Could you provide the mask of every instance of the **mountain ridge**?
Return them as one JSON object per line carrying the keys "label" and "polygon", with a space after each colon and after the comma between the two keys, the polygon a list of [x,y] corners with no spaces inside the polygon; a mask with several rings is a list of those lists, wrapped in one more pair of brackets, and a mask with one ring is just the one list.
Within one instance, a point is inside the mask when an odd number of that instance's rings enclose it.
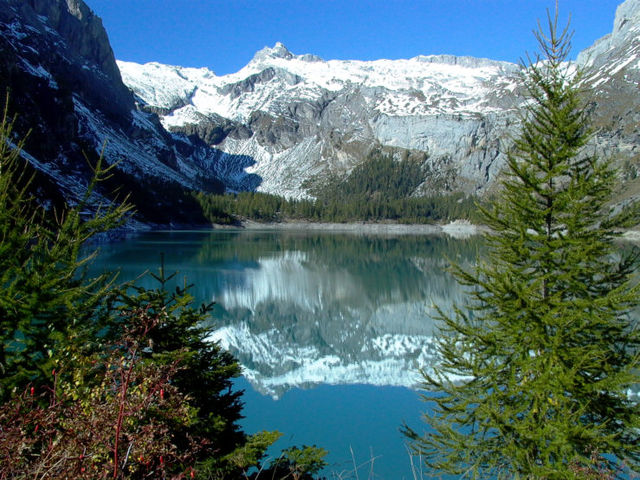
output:
{"label": "mountain ridge", "polygon": [[[144,65],[118,62],[125,81],[145,108],[158,109],[164,127],[173,132],[198,131],[201,139],[213,139],[209,132],[216,131],[215,146],[226,152],[251,156],[256,162],[248,171],[262,178],[258,190],[294,198],[310,197],[328,175],[346,175],[375,149],[386,148],[398,155],[413,151],[426,152],[429,157],[424,168],[434,173],[413,194],[418,195],[459,191],[483,195],[497,184],[518,119],[517,109],[526,100],[519,75],[521,66],[509,62],[445,55],[417,56],[411,59],[362,61],[356,60],[324,60],[312,54],[296,55],[278,41],[274,46],[260,49],[247,65],[235,73],[219,76],[206,69],[185,69],[153,63]],[[613,31],[578,56],[577,64],[600,69],[587,78],[586,86],[594,88],[611,81],[622,69],[634,83],[638,76],[633,68],[634,30],[640,27],[640,1],[628,0],[618,7]],[[639,103],[627,97],[613,109],[607,106],[615,92],[610,87],[608,95],[598,94],[599,104],[595,111],[595,122],[598,127],[630,130],[632,123],[616,124],[617,117],[635,119],[635,114],[621,111]],[[621,152],[614,161],[634,171],[638,162],[633,145],[635,136],[613,134],[600,132],[595,142],[599,150]],[[163,98],[181,99],[173,104],[164,102]]]}
{"label": "mountain ridge", "polygon": [[[242,135],[234,128],[228,129],[229,135],[216,138],[216,146],[229,153],[249,155],[257,161],[250,171],[262,178],[259,190],[295,198],[312,196],[302,185],[332,173],[346,173],[377,147],[388,147],[398,152],[418,150],[434,153],[429,167],[436,171],[449,161],[450,151],[439,146],[432,135],[427,137],[422,134],[426,129],[461,138],[456,149],[475,150],[469,153],[480,167],[461,168],[459,172],[481,184],[496,156],[497,138],[483,144],[492,144],[490,153],[479,151],[476,137],[484,135],[487,122],[502,122],[491,117],[491,113],[514,108],[506,94],[518,88],[516,77],[519,67],[507,62],[451,56],[420,56],[406,60],[380,60],[367,62],[350,60],[324,60],[306,55],[294,55],[281,43],[264,48],[239,72],[218,77],[212,71],[163,65],[156,63],[142,65],[118,61],[124,79],[144,107],[161,113],[163,125],[171,131],[200,131],[202,139],[211,130],[221,130],[221,119],[243,126]],[[470,186],[459,181],[461,187],[473,191]],[[408,122],[397,122],[400,117],[409,117]],[[432,193],[426,184],[422,193]],[[480,115],[483,121],[474,121]]]}
{"label": "mountain ridge", "polygon": [[[82,0],[7,0],[0,5],[0,78],[11,91],[11,110],[19,113],[16,132],[24,134],[31,129],[24,156],[49,180],[46,189],[72,201],[80,197],[91,173],[83,155],[94,160],[103,152],[107,164],[117,164],[117,178],[102,188],[100,200],[114,198],[113,190],[131,192],[142,221],[148,224],[204,223],[189,192],[200,190],[211,192],[257,190],[297,198],[312,197],[330,178],[343,177],[378,150],[399,159],[409,156],[420,157],[426,176],[411,196],[458,192],[484,195],[496,185],[519,120],[517,110],[524,99],[518,64],[450,55],[420,56],[402,60],[325,60],[312,54],[294,55],[281,43],[261,49],[240,72],[219,76],[205,68],[187,68],[151,63],[143,65],[116,61],[101,21]],[[640,196],[639,105],[636,92],[640,81],[640,0],[628,0],[618,7],[613,32],[579,55],[579,62],[593,69],[584,81],[591,93],[597,135],[593,143],[598,153],[608,154],[621,169],[618,204]]]}

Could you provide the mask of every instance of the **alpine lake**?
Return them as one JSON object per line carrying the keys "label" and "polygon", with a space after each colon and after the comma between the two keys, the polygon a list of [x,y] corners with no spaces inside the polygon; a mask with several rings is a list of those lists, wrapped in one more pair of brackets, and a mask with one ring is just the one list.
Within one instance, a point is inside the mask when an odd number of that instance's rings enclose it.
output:
{"label": "alpine lake", "polygon": [[273,454],[289,446],[316,445],[329,450],[324,476],[331,479],[373,479],[394,480],[431,478],[421,470],[419,458],[411,458],[400,428],[405,424],[422,433],[426,427],[421,418],[429,406],[420,399],[420,368],[428,369],[435,361],[436,305],[446,312],[465,301],[465,291],[446,270],[451,261],[471,267],[483,248],[480,235],[459,240],[445,235],[396,235],[307,231],[301,230],[222,230],[145,232],[101,246],[91,269],[120,271],[119,281],[137,279],[137,284],[154,289],[159,283],[144,272],[158,272],[162,257],[166,274],[177,273],[168,288],[188,284],[197,304],[215,302],[211,320],[215,329],[212,338],[233,353],[243,367],[243,376],[236,380],[236,388],[244,390],[244,418],[241,424],[247,433],[276,429],[284,434],[274,447]]}

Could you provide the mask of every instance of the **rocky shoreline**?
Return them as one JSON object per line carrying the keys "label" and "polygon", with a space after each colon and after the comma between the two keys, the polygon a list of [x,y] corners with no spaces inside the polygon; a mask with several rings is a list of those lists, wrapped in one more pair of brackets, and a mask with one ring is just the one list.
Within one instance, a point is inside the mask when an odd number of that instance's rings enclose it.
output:
{"label": "rocky shoreline", "polygon": [[467,238],[487,231],[486,227],[473,224],[467,221],[458,220],[447,224],[405,224],[383,223],[336,223],[306,222],[298,221],[294,222],[262,223],[251,221],[243,221],[240,227],[224,227],[228,228],[237,228],[249,230],[310,231],[316,231],[342,233],[394,235],[421,235],[446,234],[454,238]]}
{"label": "rocky shoreline", "polygon": [[[405,224],[383,223],[331,223],[298,221],[265,223],[245,220],[238,226],[229,226],[213,225],[214,229],[268,230],[289,231],[310,231],[359,234],[394,235],[428,235],[445,234],[453,238],[462,239],[484,234],[491,230],[485,225],[473,224],[466,220],[456,220],[447,224]],[[640,243],[640,229],[633,228],[626,231],[620,237],[624,242]]]}

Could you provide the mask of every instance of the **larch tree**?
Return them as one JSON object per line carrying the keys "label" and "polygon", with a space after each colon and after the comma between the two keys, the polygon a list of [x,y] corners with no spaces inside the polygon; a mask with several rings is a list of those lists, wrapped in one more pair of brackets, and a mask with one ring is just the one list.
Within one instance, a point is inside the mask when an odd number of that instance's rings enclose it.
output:
{"label": "larch tree", "polygon": [[548,15],[548,34],[541,27],[536,34],[542,53],[525,64],[524,78],[529,98],[523,110],[521,130],[509,155],[502,188],[494,204],[482,212],[492,233],[487,234],[488,256],[471,270],[453,267],[458,280],[469,289],[469,305],[456,307],[450,316],[441,312],[440,363],[431,371],[423,371],[425,398],[434,407],[423,416],[431,429],[422,436],[406,427],[414,449],[433,471],[475,478],[520,478],[535,479],[618,478],[626,470],[638,471],[640,456],[640,406],[629,392],[640,383],[639,357],[640,335],[634,311],[639,302],[638,280],[633,275],[637,257],[613,243],[629,220],[608,207],[616,176],[611,164],[590,154],[587,145],[592,135],[581,85],[582,72],[566,61],[570,48],[571,32],[557,29],[558,13]]}

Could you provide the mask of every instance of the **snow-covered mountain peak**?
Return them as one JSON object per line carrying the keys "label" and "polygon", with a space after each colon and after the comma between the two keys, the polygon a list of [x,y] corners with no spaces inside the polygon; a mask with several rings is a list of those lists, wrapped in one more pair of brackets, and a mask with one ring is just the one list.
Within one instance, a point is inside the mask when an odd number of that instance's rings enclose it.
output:
{"label": "snow-covered mountain peak", "polygon": [[251,62],[259,62],[267,58],[279,58],[287,60],[294,58],[294,55],[289,51],[285,45],[280,42],[276,42],[276,44],[272,47],[266,46],[255,54]]}
{"label": "snow-covered mountain peak", "polygon": [[420,84],[431,78],[437,82],[450,80],[461,81],[466,84],[472,84],[498,76],[515,73],[519,67],[515,64],[484,59],[446,55],[418,56],[411,59],[361,61],[357,60],[332,60],[326,61],[314,55],[295,55],[278,42],[273,48],[266,48],[258,52],[249,64],[230,78],[258,73],[268,68],[273,68],[299,76],[307,83],[333,91],[341,90],[347,84],[356,84],[366,87],[381,87],[391,90],[420,88]]}
{"label": "snow-covered mountain peak", "polygon": [[[415,57],[411,59],[362,61],[356,60],[324,60],[311,55],[295,55],[279,42],[273,47],[267,47],[259,51],[247,66],[235,73],[218,77],[210,70],[174,67],[154,63],[139,65],[128,62],[119,62],[123,77],[132,90],[146,103],[154,107],[174,109],[178,106],[177,98],[181,98],[183,104],[193,103],[199,112],[205,114],[213,113],[235,120],[246,120],[251,112],[257,110],[268,111],[273,100],[283,96],[296,97],[298,92],[302,97],[323,95],[319,90],[338,92],[348,88],[363,88],[384,89],[390,92],[413,91],[422,99],[449,93],[457,97],[452,113],[458,113],[461,105],[464,112],[470,106],[469,97],[478,100],[497,85],[512,92],[515,87],[512,76],[519,67],[511,63],[447,55]],[[233,99],[213,98],[233,91],[234,98],[240,94],[242,89],[242,104],[224,105]],[[200,89],[200,106],[196,105],[189,97],[196,86]],[[397,114],[411,113],[397,110]],[[204,101],[205,94],[211,101]]]}
{"label": "snow-covered mountain peak", "polygon": [[278,42],[272,47],[266,46],[257,52],[256,53],[250,63],[259,64],[263,63],[265,60],[277,58],[278,59],[290,60],[294,59],[305,62],[320,62],[325,61],[320,57],[309,53],[300,55],[294,55],[282,42]]}
{"label": "snow-covered mountain peak", "polygon": [[[347,173],[373,150],[381,147],[425,152],[430,159],[427,168],[443,177],[420,186],[422,194],[433,189],[460,189],[471,192],[483,191],[495,180],[504,160],[511,129],[518,123],[516,109],[524,99],[519,65],[487,59],[446,55],[420,55],[409,59],[349,60],[325,60],[309,54],[297,55],[279,42],[257,52],[251,61],[236,73],[219,76],[208,70],[164,66],[159,64],[137,65],[120,61],[123,79],[142,102],[160,114],[163,125],[172,131],[198,135],[227,154],[245,156],[253,162],[248,172],[260,178],[259,190],[299,198],[309,195],[311,184],[331,172]],[[601,88],[615,76],[628,83],[636,78],[635,71],[640,65],[640,0],[627,0],[618,9],[613,33],[602,39],[578,59],[583,66],[588,60],[596,72],[587,78],[586,85]]]}
{"label": "snow-covered mountain peak", "polygon": [[[365,61],[351,60],[324,60],[311,55],[294,55],[280,42],[273,47],[267,47],[258,52],[247,66],[235,73],[218,77],[211,70],[175,67],[153,63],[142,65],[125,62],[118,62],[124,80],[141,100],[149,106],[171,111],[171,118],[165,118],[165,125],[173,127],[191,123],[198,114],[205,116],[215,114],[234,121],[246,122],[254,111],[279,113],[283,103],[302,99],[306,101],[353,90],[369,90],[367,97],[375,96],[368,103],[374,110],[391,115],[413,115],[417,113],[440,113],[473,114],[494,111],[495,107],[487,97],[494,97],[496,91],[510,93],[518,86],[515,76],[518,66],[511,63],[452,56],[421,56],[410,59]],[[185,112],[177,111],[185,106]]]}
{"label": "snow-covered mountain peak", "polygon": [[[342,169],[359,161],[365,153],[379,144],[398,148],[427,151],[431,154],[446,155],[445,143],[430,135],[416,135],[412,127],[398,123],[418,121],[422,128],[450,136],[452,141],[465,143],[455,149],[473,154],[473,133],[458,131],[462,118],[471,120],[475,128],[485,128],[486,124],[476,122],[480,117],[511,112],[516,101],[519,82],[516,64],[467,57],[441,56],[419,56],[411,59],[362,61],[358,60],[325,60],[309,54],[297,55],[288,50],[281,42],[259,51],[249,63],[236,73],[218,76],[206,69],[183,68],[153,63],[142,65],[119,61],[123,79],[141,102],[160,114],[163,125],[170,130],[192,133],[197,131],[216,140],[215,144],[225,152],[253,158],[256,162],[250,171],[261,178],[260,190],[298,198],[306,196],[301,186],[307,177],[335,167]],[[456,118],[448,127],[441,120],[450,116]],[[486,168],[481,166],[481,177],[486,177]],[[480,158],[477,163],[481,165],[486,161]]]}

